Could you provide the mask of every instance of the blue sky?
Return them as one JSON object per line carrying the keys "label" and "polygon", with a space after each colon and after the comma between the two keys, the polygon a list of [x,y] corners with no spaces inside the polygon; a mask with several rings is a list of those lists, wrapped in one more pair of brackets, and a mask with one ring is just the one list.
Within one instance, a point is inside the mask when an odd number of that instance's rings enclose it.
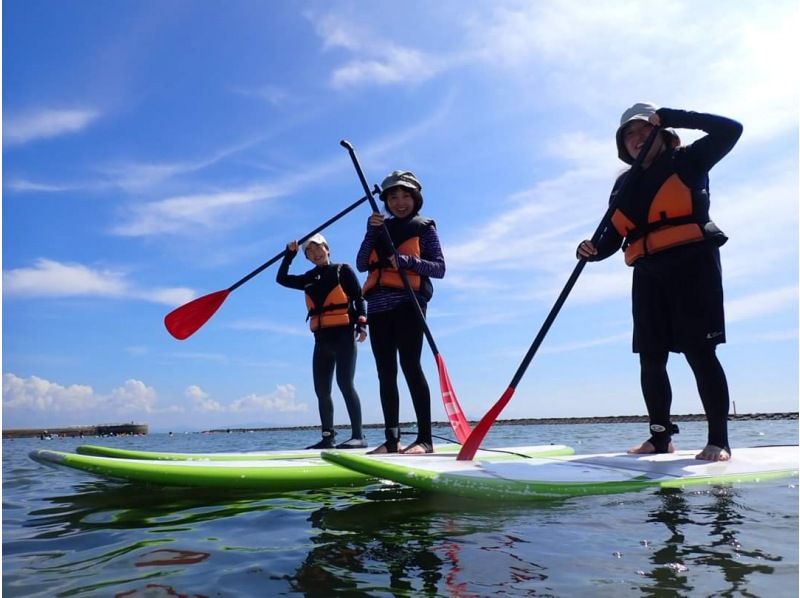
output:
{"label": "blue sky", "polygon": [[[412,169],[422,181],[426,215],[436,219],[447,262],[447,276],[437,284],[428,319],[467,417],[477,419],[501,396],[574,265],[574,247],[594,231],[622,163],[615,157],[614,134],[621,112],[636,101],[727,115],[744,123],[744,135],[731,154],[711,172],[712,217],[732,240],[722,249],[729,342],[720,348],[737,413],[795,411],[798,406],[798,75],[798,5],[793,1],[760,3],[607,1],[263,2],[140,1],[134,2],[7,0],[3,3],[3,424],[4,428],[138,421],[160,430],[252,425],[315,425],[319,422],[310,373],[312,338],[306,327],[303,296],[274,283],[275,265],[234,292],[208,323],[185,342],[173,339],[163,327],[163,315],[192,298],[225,288],[363,194],[340,138],[354,143],[371,184],[393,169]],[[630,270],[619,255],[587,266],[502,418],[644,414],[638,383],[638,361],[630,351]],[[354,262],[370,210],[365,205],[326,230],[335,261]],[[366,422],[382,422],[374,364],[368,343],[360,346],[356,379]],[[702,412],[692,378],[682,356],[671,357],[675,413]],[[423,358],[433,393],[434,419],[444,420],[434,361],[426,347]],[[412,406],[402,383],[401,420],[413,420]],[[342,399],[336,390],[336,422],[348,423]],[[680,131],[684,143],[696,139],[696,132]],[[298,258],[294,273],[308,267]]]}

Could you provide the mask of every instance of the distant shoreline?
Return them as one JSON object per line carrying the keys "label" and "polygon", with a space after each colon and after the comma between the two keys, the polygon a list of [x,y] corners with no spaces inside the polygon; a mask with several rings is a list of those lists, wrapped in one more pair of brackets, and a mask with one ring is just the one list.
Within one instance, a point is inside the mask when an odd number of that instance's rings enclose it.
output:
{"label": "distant shoreline", "polygon": [[[530,418],[498,420],[495,425],[565,425],[611,423],[639,423],[648,421],[648,417],[644,415],[635,415],[631,416],[609,416],[562,418]],[[766,421],[785,420],[798,420],[798,412],[781,412],[775,413],[729,414],[729,421],[762,420]],[[300,430],[318,430],[319,426],[308,426],[263,427],[255,428],[224,428],[207,430],[202,433],[265,432]],[[672,422],[703,421],[707,418],[704,414],[672,415]],[[382,429],[384,424],[364,424],[362,428],[377,429]],[[401,428],[416,427],[416,422],[401,422]],[[436,425],[445,426],[449,425],[447,421],[432,422]],[[349,429],[349,425],[335,425],[335,429]],[[471,421],[470,425],[475,425],[477,421]]]}
{"label": "distant shoreline", "polygon": [[[148,435],[148,424],[132,424],[93,426],[78,426],[66,428],[18,429],[2,430],[3,438],[13,438],[50,436],[67,437],[134,435]],[[498,420],[495,424],[500,426],[513,425],[562,425],[632,423],[648,422],[648,417],[644,415],[629,415],[627,416],[607,416],[564,418],[530,418]],[[305,425],[307,426],[259,427],[232,427],[190,432],[188,433],[238,433],[315,430],[319,430],[319,425]],[[730,414],[729,421],[761,420],[766,421],[789,420],[798,420],[798,412],[779,412],[772,413]],[[672,415],[673,422],[705,421],[705,414]],[[383,424],[363,424],[364,429],[383,429]],[[415,428],[416,422],[401,422],[401,428]],[[433,424],[446,427],[450,424],[445,421],[438,421]],[[349,429],[349,425],[336,425],[335,429]],[[474,426],[477,422],[472,420],[470,424]]]}

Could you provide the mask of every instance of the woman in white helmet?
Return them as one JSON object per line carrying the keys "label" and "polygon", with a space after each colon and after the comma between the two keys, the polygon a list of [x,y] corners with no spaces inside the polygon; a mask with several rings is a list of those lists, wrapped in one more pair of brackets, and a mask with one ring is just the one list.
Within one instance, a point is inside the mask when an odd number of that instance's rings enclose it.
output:
{"label": "woman in white helmet", "polygon": [[[342,448],[362,448],[368,446],[363,436],[360,400],[353,383],[357,353],[355,341],[362,342],[367,338],[365,305],[359,281],[350,265],[331,263],[328,243],[321,234],[316,234],[304,242],[302,247],[306,257],[315,267],[301,275],[289,275],[288,270],[299,248],[296,240],[288,243],[284,257],[277,274],[276,282],[286,287],[305,291],[309,326],[314,335],[315,343],[312,364],[314,386],[317,397],[322,428],[322,439],[317,443],[306,448],[315,449]],[[336,375],[337,384],[343,396],[351,424],[351,439],[342,443],[335,445],[334,408],[331,394],[334,371]]]}
{"label": "woman in white helmet", "polygon": [[[741,123],[716,115],[656,107],[647,103],[637,103],[623,113],[616,135],[618,155],[626,164],[633,164],[654,126],[662,126],[638,172],[625,171],[618,179],[612,191],[612,199],[628,176],[634,177],[625,196],[618,198],[611,222],[595,245],[586,239],[577,248],[577,258],[592,261],[604,259],[623,247],[626,264],[633,267],[632,299],[633,311],[633,351],[639,354],[642,389],[649,416],[650,438],[627,451],[634,454],[665,453],[675,451],[670,437],[678,431],[669,418],[672,394],[666,366],[669,352],[683,353],[693,372],[708,422],[708,442],[695,458],[711,461],[726,461],[731,457],[727,428],[729,393],[725,374],[716,354],[716,345],[725,342],[722,281],[719,248],[727,239],[710,219],[708,171],[735,146],[742,132]],[[675,131],[669,127],[702,130],[706,135],[689,145],[682,147]]]}

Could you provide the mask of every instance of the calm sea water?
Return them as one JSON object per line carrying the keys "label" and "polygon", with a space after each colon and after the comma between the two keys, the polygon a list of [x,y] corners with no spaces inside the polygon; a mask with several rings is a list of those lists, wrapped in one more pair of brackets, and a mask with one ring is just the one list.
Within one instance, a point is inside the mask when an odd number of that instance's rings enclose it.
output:
{"label": "calm sea water", "polygon": [[[151,435],[143,437],[3,441],[3,596],[11,596],[325,596],[756,596],[773,598],[798,595],[798,491],[796,478],[757,484],[643,492],[511,505],[484,503],[430,495],[398,486],[370,485],[362,488],[299,492],[271,495],[158,488],[97,479],[81,472],[45,467],[27,458],[31,449],[73,450],[81,442],[147,450],[194,452],[299,448],[316,440],[314,431],[268,433]],[[623,450],[644,437],[644,424],[589,424],[541,426],[495,426],[486,446],[564,443],[581,453]],[[732,422],[732,443],[735,447],[798,443],[797,421]],[[679,448],[700,447],[705,435],[705,423],[687,422],[675,440]],[[369,439],[376,444],[383,432],[368,430]]]}

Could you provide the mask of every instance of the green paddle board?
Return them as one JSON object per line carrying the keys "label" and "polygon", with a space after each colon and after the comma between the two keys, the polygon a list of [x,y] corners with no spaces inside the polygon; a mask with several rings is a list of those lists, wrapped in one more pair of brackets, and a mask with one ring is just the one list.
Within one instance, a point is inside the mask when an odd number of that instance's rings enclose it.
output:
{"label": "green paddle board", "polygon": [[[178,461],[188,460],[209,461],[241,461],[306,459],[319,456],[320,451],[316,449],[305,449],[237,452],[192,453],[170,452],[161,452],[116,448],[97,445],[80,445],[75,449],[78,454],[128,459]],[[436,451],[454,453],[460,449],[460,445],[456,444],[436,445]],[[363,455],[368,449],[347,449]]]}
{"label": "green paddle board", "polygon": [[[305,459],[319,456],[319,450],[309,449],[235,452],[194,453],[143,451],[139,450],[117,448],[95,445],[81,445],[76,448],[78,454],[116,458],[144,460],[182,461],[187,460],[210,461],[247,461],[270,460]],[[366,449],[353,449],[363,454]]]}
{"label": "green paddle board", "polygon": [[[374,481],[372,477],[322,460],[318,451],[306,451],[311,454],[304,457],[278,458],[254,460],[158,460],[130,459],[79,454],[47,450],[35,450],[30,453],[30,457],[37,462],[80,470],[100,477],[146,483],[159,486],[242,489],[255,489],[271,492],[279,492],[330,487],[363,485]],[[573,454],[573,449],[561,445],[543,445],[526,447],[516,447],[495,453],[484,449],[478,454],[489,462],[527,458],[531,455]]]}
{"label": "green paddle board", "polygon": [[579,495],[606,494],[665,487],[681,487],[693,484],[756,482],[798,475],[799,453],[797,445],[735,449],[731,461],[715,463],[694,459],[699,450],[653,455],[631,455],[620,453],[547,457],[542,455],[510,461],[484,460],[479,453],[473,461],[457,461],[454,455],[443,454],[423,455],[353,455],[340,451],[322,451],[324,460],[366,475],[430,491],[473,498],[512,501],[546,499]]}

